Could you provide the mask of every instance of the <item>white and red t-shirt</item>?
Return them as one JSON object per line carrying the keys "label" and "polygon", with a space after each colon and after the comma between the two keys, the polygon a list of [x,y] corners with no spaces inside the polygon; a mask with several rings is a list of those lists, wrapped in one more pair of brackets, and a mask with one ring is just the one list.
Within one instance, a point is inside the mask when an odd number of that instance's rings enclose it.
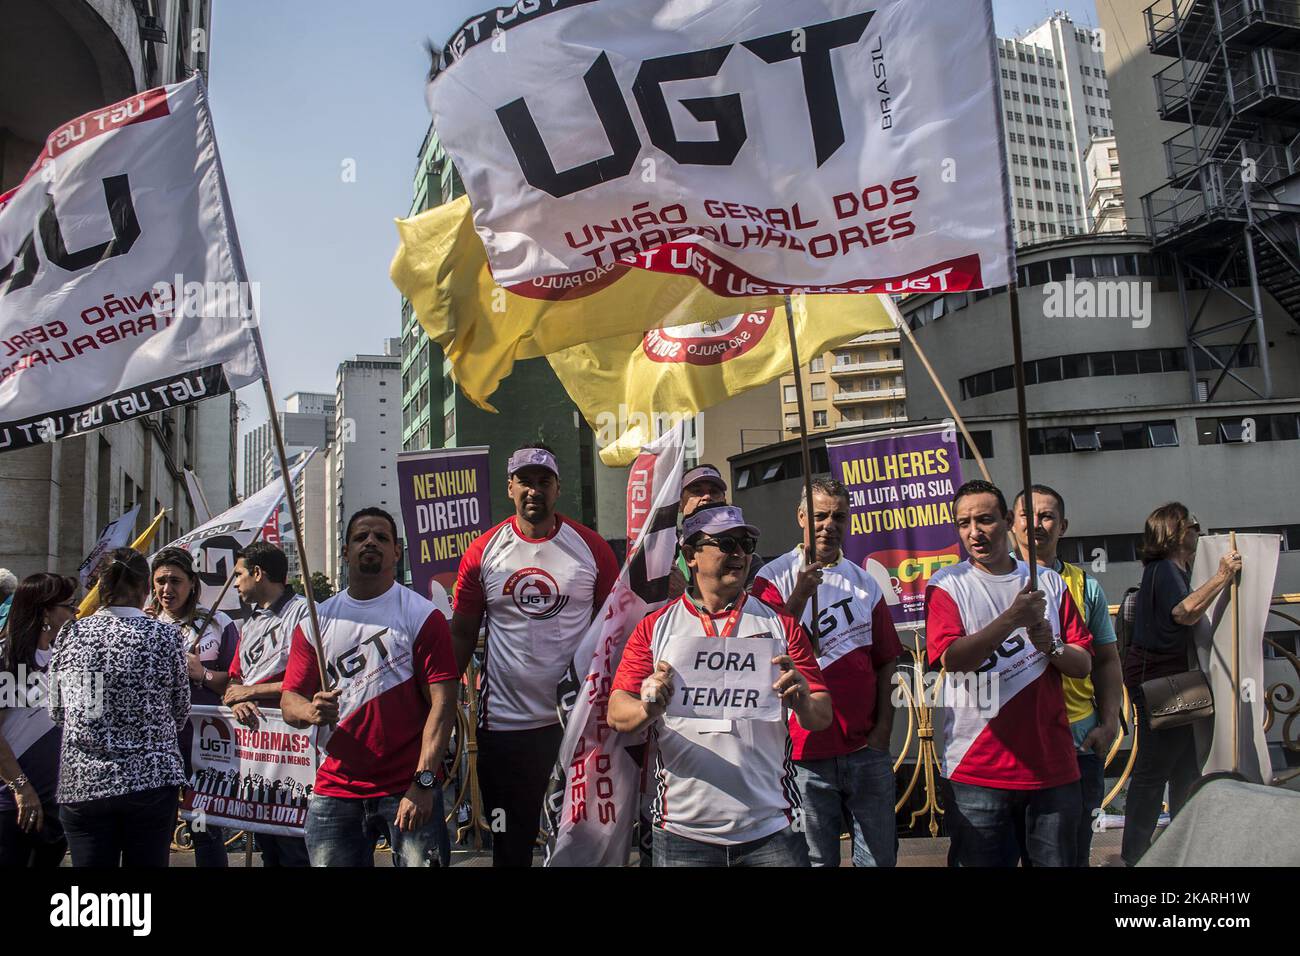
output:
{"label": "white and red t-shirt", "polygon": [[[792,718],[790,724],[794,760],[814,760],[846,755],[866,747],[867,737],[876,724],[877,694],[876,670],[895,660],[903,652],[892,618],[878,585],[866,571],[842,556],[835,565],[824,568],[817,596],[819,619],[817,660],[831,694],[834,710],[833,723],[825,730],[809,733]],[[751,590],[758,597],[783,610],[802,566],[803,547],[799,547],[767,564],[758,573]],[[812,629],[812,601],[807,602],[800,622],[807,631]]]}
{"label": "white and red t-shirt", "polygon": [[611,548],[597,533],[558,514],[551,535],[537,540],[522,535],[513,516],[481,535],[468,548],[461,560],[454,596],[454,611],[474,617],[486,613],[487,631],[478,724],[486,730],[527,730],[558,723],[556,689],[594,615],[602,606],[618,575],[618,566]]}
{"label": "white and red t-shirt", "polygon": [[[958,782],[1001,789],[1034,790],[1062,785],[1080,779],[1073,739],[1067,718],[1060,673],[1029,640],[1023,627],[1012,632],[975,674],[945,674],[943,776]],[[926,593],[926,639],[930,664],[938,666],[945,651],[958,639],[987,627],[1009,607],[1028,582],[1028,565],[1018,560],[1014,571],[1003,575],[989,574],[968,561],[941,569],[932,578]],[[1037,587],[1046,596],[1046,617],[1055,636],[1091,652],[1092,639],[1062,578],[1053,570],[1038,568]],[[975,682],[996,673],[998,679],[990,686]]]}
{"label": "white and red t-shirt", "polygon": [[[314,792],[330,797],[367,798],[404,793],[410,786],[419,761],[422,733],[430,709],[420,687],[458,679],[448,623],[432,603],[409,588],[395,584],[383,594],[370,600],[356,600],[343,590],[317,607],[328,674],[342,692],[339,698],[339,721],[324,744],[327,756],[318,770]],[[310,699],[320,687],[315,647],[308,635],[311,622],[304,620],[294,632],[283,689]]]}
{"label": "white and red t-shirt", "polygon": [[[737,845],[766,837],[787,827],[799,802],[791,756],[790,720],[707,720],[664,715],[650,727],[656,746],[657,791],[652,807],[653,824],[681,836],[711,844]],[[644,618],[629,636],[612,688],[640,696],[641,683],[654,672],[655,662],[664,658],[673,638],[713,636],[705,627],[690,595],[685,595]],[[730,635],[734,638],[760,637],[776,639],[779,654],[788,654],[807,680],[812,693],[827,689],[804,628],[787,615],[761,600],[745,599]],[[725,612],[713,616],[718,633],[729,614]]]}
{"label": "white and red t-shirt", "polygon": [[287,667],[293,634],[298,625],[308,618],[308,605],[304,597],[287,588],[279,599],[266,608],[257,608],[243,622],[229,673],[231,683],[251,685],[281,681]]}

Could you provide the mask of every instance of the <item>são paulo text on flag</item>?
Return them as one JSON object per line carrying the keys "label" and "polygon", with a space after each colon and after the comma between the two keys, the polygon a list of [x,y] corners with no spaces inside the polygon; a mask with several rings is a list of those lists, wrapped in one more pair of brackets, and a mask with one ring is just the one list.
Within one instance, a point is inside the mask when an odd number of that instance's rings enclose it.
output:
{"label": "s\u00e3o paulo text on flag", "polygon": [[990,0],[729,0],[710,4],[691,0],[594,0],[505,6],[468,20],[435,58],[427,94],[437,136],[461,174],[494,276],[502,285],[616,263],[695,277],[721,295],[756,295],[796,291],[897,293],[987,288],[1011,281],[1011,207],[1003,150],[992,13]]}
{"label": "s\u00e3o paulo text on flag", "polygon": [[[596,434],[602,462],[612,467],[627,466],[651,439],[653,425],[665,416],[692,415],[789,373],[793,363],[784,305],[777,309],[746,312],[717,321],[702,322],[601,339],[547,355],[553,370]],[[865,333],[894,329],[897,312],[891,300],[883,295],[793,296],[796,341],[800,355],[816,357]]]}
{"label": "s\u00e3o paulo text on flag", "polygon": [[641,768],[628,749],[645,744],[645,734],[621,734],[609,727],[606,720],[612,684],[625,644],[637,622],[667,601],[669,576],[676,553],[677,521],[685,445],[681,423],[647,446],[633,464],[628,479],[627,528],[632,550],[601,610],[587,630],[556,693],[564,734],[543,812],[548,839],[544,858],[547,866],[626,866],[634,821],[639,813]]}
{"label": "s\u00e3o paulo text on flag", "polygon": [[459,389],[477,406],[495,412],[488,400],[517,360],[537,357],[602,337],[641,332],[654,327],[721,319],[743,310],[775,307],[782,300],[774,296],[731,298],[716,295],[689,276],[660,275],[618,264],[518,283],[508,288],[498,285],[489,270],[483,244],[474,230],[469,201],[464,196],[397,223],[401,242],[390,269],[391,279],[411,304],[425,332],[444,349]]}
{"label": "s\u00e3o paulo text on flag", "polygon": [[253,320],[203,85],[198,75],[182,83],[150,90],[69,121],[54,131],[21,184],[0,198],[0,452],[27,447],[225,393],[257,380],[261,374],[252,328]]}

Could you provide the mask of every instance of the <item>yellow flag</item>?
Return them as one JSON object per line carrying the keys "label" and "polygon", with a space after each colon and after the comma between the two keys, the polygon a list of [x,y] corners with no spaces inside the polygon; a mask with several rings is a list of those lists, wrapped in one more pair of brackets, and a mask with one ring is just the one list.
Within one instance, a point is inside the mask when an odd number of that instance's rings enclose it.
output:
{"label": "yellow flag", "polygon": [[463,197],[396,223],[401,241],[389,271],[393,282],[411,304],[424,330],[443,348],[452,365],[454,378],[467,398],[485,410],[496,411],[487,400],[518,359],[535,358],[590,341],[665,326],[722,319],[742,311],[777,307],[782,300],[780,296],[724,297],[715,295],[693,277],[662,274],[621,265],[535,280],[506,289],[494,283],[482,243],[474,229],[468,198]]}
{"label": "yellow flag", "polygon": [[[793,371],[785,309],[781,308],[746,312],[725,319],[620,336],[580,345],[547,356],[556,374],[604,445],[599,453],[603,462],[613,467],[627,465],[654,436],[652,428],[656,415],[696,413]],[[862,334],[895,328],[896,309],[889,297],[869,295],[795,296],[795,331],[801,360],[805,362]],[[780,408],[772,408],[774,421]]]}
{"label": "yellow flag", "polygon": [[[156,534],[167,509],[162,509],[155,517],[148,527],[132,542],[131,547],[139,552],[145,552]],[[82,618],[87,616],[99,608],[99,602],[98,585],[96,584],[87,594],[79,606],[77,617]]]}

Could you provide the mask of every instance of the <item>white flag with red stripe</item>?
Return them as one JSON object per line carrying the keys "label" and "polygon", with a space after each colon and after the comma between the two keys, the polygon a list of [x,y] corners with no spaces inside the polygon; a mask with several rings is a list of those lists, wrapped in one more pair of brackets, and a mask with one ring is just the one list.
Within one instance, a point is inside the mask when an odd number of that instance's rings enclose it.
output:
{"label": "white flag with red stripe", "polygon": [[684,429],[682,423],[645,448],[631,468],[628,485],[629,556],[603,607],[584,636],[556,694],[565,731],[544,810],[547,834],[546,866],[622,866],[628,863],[633,824],[639,812],[641,768],[629,749],[645,745],[645,734],[627,735],[615,732],[606,721],[612,682],[628,637],[645,615],[662,606],[667,598],[668,577],[676,555],[677,517],[680,500],[684,450]]}

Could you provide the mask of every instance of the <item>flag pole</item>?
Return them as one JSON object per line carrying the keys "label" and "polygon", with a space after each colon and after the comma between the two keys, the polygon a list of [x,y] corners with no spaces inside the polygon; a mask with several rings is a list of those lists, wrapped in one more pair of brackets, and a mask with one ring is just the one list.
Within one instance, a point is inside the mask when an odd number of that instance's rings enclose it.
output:
{"label": "flag pole", "polygon": [[1013,367],[1017,409],[1022,486],[1024,507],[1028,522],[1026,545],[1030,590],[1037,589],[1037,552],[1035,536],[1036,520],[1036,510],[1033,505],[1031,468],[1030,463],[1020,312],[1017,283],[1012,281],[1007,287],[1010,298],[1010,308],[1013,354]]}
{"label": "flag pole", "polygon": [[966,425],[921,347],[914,337],[905,319],[900,314],[895,314],[895,325],[915,352],[965,440],[985,480],[992,483],[992,479],[982,456],[968,430]]}
{"label": "flag pole", "polygon": [[[808,425],[800,359],[799,358],[793,308],[792,296],[787,294],[784,298],[789,343],[797,396],[797,405],[800,427],[800,441],[804,478],[804,497],[808,539],[805,548],[805,557],[809,565],[816,562],[815,543],[815,521],[813,507],[811,453],[808,435]],[[819,651],[819,612],[816,587],[811,596],[812,609],[810,638],[815,652]]]}
{"label": "flag pole", "polygon": [[269,415],[286,498],[297,543],[305,596],[313,633],[313,643],[316,654],[321,690],[330,690],[315,598],[311,583],[311,571],[302,533],[300,519],[283,437],[269,378],[269,370],[259,328],[254,322],[252,332],[262,370],[261,381]]}

